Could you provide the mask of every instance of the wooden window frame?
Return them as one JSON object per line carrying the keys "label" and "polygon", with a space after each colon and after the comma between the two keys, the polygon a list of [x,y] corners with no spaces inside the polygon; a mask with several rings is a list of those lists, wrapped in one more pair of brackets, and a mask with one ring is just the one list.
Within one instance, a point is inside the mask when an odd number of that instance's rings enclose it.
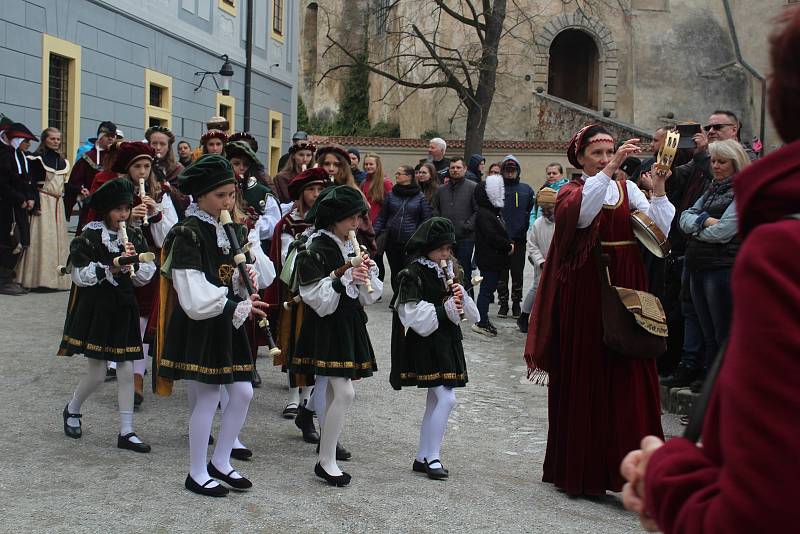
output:
{"label": "wooden window frame", "polygon": [[275,15],[275,0],[271,0],[269,12],[270,12],[270,19],[269,21],[271,38],[282,43],[285,43],[286,25],[286,0],[280,0],[281,4],[281,32],[276,32],[274,27]]}
{"label": "wooden window frame", "polygon": [[[145,69],[144,98],[144,109],[145,113],[144,120],[144,126],[145,130],[150,127],[150,119],[154,118],[164,122],[167,128],[172,129],[172,98],[173,94],[172,85],[172,77],[149,69]],[[160,87],[164,92],[162,95],[162,106],[158,107],[150,104],[150,90],[151,84]]]}
{"label": "wooden window frame", "polygon": [[68,159],[76,153],[82,141],[80,137],[80,111],[81,89],[81,46],[48,34],[43,34],[41,90],[42,94],[41,117],[42,131],[49,126],[49,99],[50,55],[55,54],[69,59],[68,80],[68,95],[67,110],[68,116],[66,136],[70,146],[61,147]]}
{"label": "wooden window frame", "polygon": [[231,95],[223,95],[217,91],[214,111],[214,115],[218,115],[219,111],[220,105],[226,105],[230,110],[230,117],[226,117],[229,123],[229,128],[226,133],[229,135],[235,131],[235,113],[236,99]]}

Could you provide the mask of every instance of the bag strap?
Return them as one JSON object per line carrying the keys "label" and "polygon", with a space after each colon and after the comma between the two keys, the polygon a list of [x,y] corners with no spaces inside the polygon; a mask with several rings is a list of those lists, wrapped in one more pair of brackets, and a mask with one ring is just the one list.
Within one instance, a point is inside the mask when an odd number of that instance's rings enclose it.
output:
{"label": "bag strap", "polygon": [[728,345],[728,338],[723,343],[707,376],[700,394],[694,405],[689,422],[684,432],[683,437],[697,444],[701,436],[704,420],[712,392],[716,383],[724,356]]}

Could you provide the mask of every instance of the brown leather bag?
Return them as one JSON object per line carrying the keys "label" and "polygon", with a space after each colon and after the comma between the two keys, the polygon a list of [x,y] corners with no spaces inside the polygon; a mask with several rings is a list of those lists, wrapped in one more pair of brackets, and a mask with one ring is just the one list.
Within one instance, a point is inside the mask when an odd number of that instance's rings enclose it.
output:
{"label": "brown leather bag", "polygon": [[646,292],[611,285],[608,269],[609,257],[601,253],[598,245],[596,253],[601,290],[601,307],[604,345],[623,356],[638,359],[650,359],[658,357],[666,351],[668,331],[665,313],[660,301],[656,296]]}

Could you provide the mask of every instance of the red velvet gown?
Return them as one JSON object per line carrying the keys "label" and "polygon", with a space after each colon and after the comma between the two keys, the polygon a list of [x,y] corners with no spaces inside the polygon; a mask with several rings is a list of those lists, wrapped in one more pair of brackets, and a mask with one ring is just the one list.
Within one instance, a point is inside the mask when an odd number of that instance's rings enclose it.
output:
{"label": "red velvet gown", "polygon": [[[631,244],[603,245],[602,252],[610,256],[609,270],[613,285],[646,291],[647,282],[641,254],[632,231],[626,186],[618,184],[621,198],[616,206],[605,205],[590,228],[575,229],[572,244],[560,243],[561,247],[582,244],[587,252],[582,263],[559,278],[551,277],[557,291],[551,308],[558,316],[553,317],[555,353],[550,357],[548,402],[549,426],[543,481],[551,482],[571,495],[604,495],[606,490],[620,491],[624,482],[619,472],[620,462],[628,452],[639,447],[641,438],[648,435],[662,436],[659,388],[655,360],[634,360],[615,353],[604,346],[598,271],[594,254],[589,251],[596,242],[627,242]],[[573,228],[577,223],[580,203],[581,187],[572,187],[573,200],[577,196],[577,209],[557,209],[556,229],[565,216],[574,217]]]}

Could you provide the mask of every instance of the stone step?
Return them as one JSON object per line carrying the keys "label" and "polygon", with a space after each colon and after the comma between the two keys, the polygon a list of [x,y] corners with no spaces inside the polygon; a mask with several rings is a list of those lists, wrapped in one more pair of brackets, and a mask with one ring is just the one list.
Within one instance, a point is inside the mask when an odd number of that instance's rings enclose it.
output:
{"label": "stone step", "polygon": [[660,386],[662,409],[663,411],[680,415],[690,415],[696,400],[700,394],[693,393],[690,388],[686,387],[682,388],[669,388],[665,386]]}

